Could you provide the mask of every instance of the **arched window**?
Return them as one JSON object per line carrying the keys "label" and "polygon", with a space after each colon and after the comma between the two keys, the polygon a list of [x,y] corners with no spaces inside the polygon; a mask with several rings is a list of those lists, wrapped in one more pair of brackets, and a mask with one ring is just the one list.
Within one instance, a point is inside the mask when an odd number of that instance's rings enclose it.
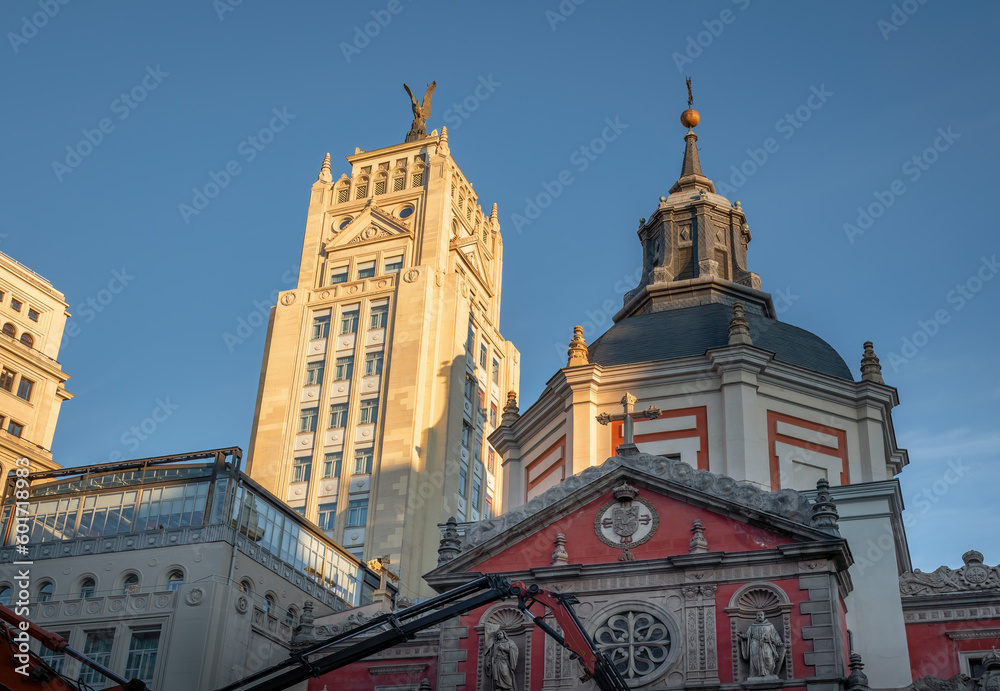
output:
{"label": "arched window", "polygon": [[246,594],[251,595],[253,591],[252,588],[252,582],[248,579],[243,579],[239,585],[239,589]]}
{"label": "arched window", "polygon": [[47,602],[51,600],[53,595],[54,587],[53,582],[43,582],[39,587],[37,593],[37,602]]}
{"label": "arched window", "polygon": [[82,582],[80,588],[80,598],[84,599],[94,597],[96,590],[96,581],[92,578],[85,578]]}
{"label": "arched window", "polygon": [[22,333],[20,338],[20,342],[30,348],[33,347],[33,338],[30,334],[26,333]]}
{"label": "arched window", "polygon": [[130,574],[124,579],[122,591],[124,595],[134,594],[138,593],[139,585],[139,577],[135,574]]}
{"label": "arched window", "polygon": [[356,188],[355,199],[362,199],[368,197],[369,182],[369,178],[366,176],[362,176],[357,183]]}
{"label": "arched window", "polygon": [[286,611],[285,617],[285,621],[289,626],[293,628],[298,625],[299,621],[299,617],[298,612],[294,606],[289,606]]}
{"label": "arched window", "polygon": [[264,612],[270,615],[275,611],[276,603],[275,597],[269,593],[265,595],[264,602]]}
{"label": "arched window", "polygon": [[0,605],[9,606],[12,598],[12,591],[11,587],[7,586],[2,586],[0,589]]}
{"label": "arched window", "polygon": [[10,323],[6,323],[2,328],[2,333],[12,338],[16,338],[16,331],[14,326]]}
{"label": "arched window", "polygon": [[167,589],[170,591],[177,591],[184,582],[184,574],[179,570],[174,570],[169,573],[167,580]]}

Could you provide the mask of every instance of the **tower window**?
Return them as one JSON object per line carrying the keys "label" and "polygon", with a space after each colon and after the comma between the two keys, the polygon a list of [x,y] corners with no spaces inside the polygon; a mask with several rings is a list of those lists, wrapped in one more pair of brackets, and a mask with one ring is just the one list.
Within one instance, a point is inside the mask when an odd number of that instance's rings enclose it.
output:
{"label": "tower window", "polygon": [[12,391],[15,376],[14,372],[4,367],[0,372],[0,387],[8,392]]}
{"label": "tower window", "polygon": [[11,309],[15,311],[20,312],[22,305],[21,301],[13,297],[12,297],[10,301],[10,305]]}
{"label": "tower window", "polygon": [[327,338],[329,331],[330,319],[330,315],[316,316],[313,322],[311,338],[314,339]]}
{"label": "tower window", "polygon": [[338,284],[348,282],[348,267],[346,266],[339,267],[333,268],[331,272],[330,284]]}
{"label": "tower window", "polygon": [[398,192],[403,190],[405,185],[405,176],[400,176],[393,179],[393,191]]}
{"label": "tower window", "polygon": [[361,403],[360,409],[359,424],[373,424],[377,423],[378,411],[378,398],[363,400]]}
{"label": "tower window", "polygon": [[359,309],[355,307],[355,309],[343,312],[341,316],[340,335],[357,333],[359,315]]}
{"label": "tower window", "polygon": [[494,449],[488,447],[487,452],[487,469],[490,474],[494,474],[496,470],[496,455]]}
{"label": "tower window", "polygon": [[397,273],[401,270],[403,263],[403,257],[401,256],[390,257],[385,260],[385,274],[392,274]]}
{"label": "tower window", "polygon": [[300,414],[299,433],[315,432],[316,430],[318,415],[318,408],[312,407],[313,408],[303,409]]}
{"label": "tower window", "polygon": [[423,177],[423,170],[412,173],[412,178],[411,187],[421,187],[423,183],[422,181]]}
{"label": "tower window", "polygon": [[473,508],[478,510],[480,501],[481,493],[481,483],[479,479],[474,477],[473,479],[471,503]]}
{"label": "tower window", "polygon": [[349,500],[347,520],[346,527],[361,527],[366,524],[368,503],[367,499]]}
{"label": "tower window", "polygon": [[499,384],[500,365],[498,360],[495,357],[492,362],[492,380],[495,385]]}
{"label": "tower window", "polygon": [[179,570],[174,570],[168,575],[167,584],[167,589],[170,591],[177,591],[184,584],[184,574]]}
{"label": "tower window", "polygon": [[370,261],[368,262],[360,263],[358,266],[358,279],[369,278],[375,276],[375,261]]}
{"label": "tower window", "polygon": [[463,448],[468,449],[470,443],[472,430],[471,426],[467,423],[463,423],[462,429],[462,433],[461,442]]}
{"label": "tower window", "polygon": [[348,408],[348,403],[337,403],[331,405],[330,412],[331,417],[330,424],[330,429],[346,427]]}
{"label": "tower window", "polygon": [[317,520],[317,526],[324,531],[330,532],[334,531],[336,510],[336,503],[325,503],[319,505]]}
{"label": "tower window", "polygon": [[380,329],[385,327],[387,322],[388,304],[377,305],[372,306],[370,316],[369,329]]}
{"label": "tower window", "polygon": [[87,578],[81,583],[80,592],[80,599],[93,598],[96,590],[96,581],[92,578]]}
{"label": "tower window", "polygon": [[51,601],[54,590],[54,586],[52,582],[45,582],[39,586],[37,593],[37,602],[46,602]]}
{"label": "tower window", "polygon": [[7,430],[9,434],[15,437],[21,437],[23,432],[23,425],[19,424],[12,420],[10,420],[8,424]]}
{"label": "tower window", "polygon": [[3,334],[12,338],[16,338],[16,330],[12,323],[6,323],[2,328],[2,332]]}
{"label": "tower window", "polygon": [[294,458],[292,472],[292,482],[307,482],[310,480],[312,459],[311,456],[302,456]]}
{"label": "tower window", "polygon": [[375,195],[385,195],[387,188],[387,180],[381,179],[376,181],[375,186]]}
{"label": "tower window", "polygon": [[33,309],[29,308],[28,312],[28,316],[31,321],[38,322],[39,318],[39,312]]}
{"label": "tower window", "polygon": [[22,376],[18,385],[17,396],[27,401],[30,401],[31,393],[33,388],[34,382],[27,379]]}
{"label": "tower window", "polygon": [[482,343],[480,346],[479,362],[479,366],[484,369],[485,369],[487,365],[488,349],[486,344]]}
{"label": "tower window", "polygon": [[373,464],[373,448],[367,448],[365,449],[355,449],[354,469],[353,473],[356,475],[369,474],[372,472]]}
{"label": "tower window", "polygon": [[337,203],[344,203],[348,201],[349,197],[349,187],[345,187],[338,190]]}
{"label": "tower window", "polygon": [[[340,476],[342,468],[343,451],[324,454],[323,476],[324,479],[336,478]],[[346,405],[345,412],[346,414]]]}
{"label": "tower window", "polygon": [[20,342],[24,345],[30,348],[33,347],[33,338],[30,334],[26,333],[22,333],[20,338]]}
{"label": "tower window", "polygon": [[364,367],[365,376],[380,375],[382,372],[384,355],[382,350],[366,353]]}
{"label": "tower window", "polygon": [[324,362],[320,360],[307,363],[305,378],[305,385],[313,385],[320,384],[322,381],[324,370]]}
{"label": "tower window", "polygon": [[463,497],[465,496],[467,489],[468,474],[467,469],[465,465],[461,465],[459,473],[459,495]]}
{"label": "tower window", "polygon": [[353,362],[353,356],[348,356],[346,357],[341,357],[336,359],[335,364],[335,372],[334,381],[340,381],[349,380],[352,378]]}
{"label": "tower window", "polygon": [[126,595],[137,594],[139,590],[139,577],[135,574],[130,574],[123,580],[122,593]]}
{"label": "tower window", "polygon": [[360,199],[367,197],[368,193],[368,185],[366,184],[357,186],[355,198]]}
{"label": "tower window", "polygon": [[497,404],[491,402],[490,406],[489,417],[489,422],[491,426],[495,428],[497,425],[497,421],[498,411]]}

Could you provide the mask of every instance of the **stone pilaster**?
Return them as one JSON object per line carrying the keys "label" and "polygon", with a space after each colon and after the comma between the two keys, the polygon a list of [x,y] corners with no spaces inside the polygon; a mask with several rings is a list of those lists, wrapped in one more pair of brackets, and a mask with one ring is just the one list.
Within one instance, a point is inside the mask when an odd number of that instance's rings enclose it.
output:
{"label": "stone pilaster", "polygon": [[441,625],[440,650],[438,660],[438,691],[456,691],[460,688],[466,688],[466,674],[458,672],[458,664],[467,660],[467,651],[460,648],[461,640],[467,638],[469,634],[469,627],[460,625],[460,618],[456,616]]}
{"label": "stone pilaster", "polygon": [[686,585],[682,589],[684,600],[684,608],[685,672],[685,687],[717,687],[720,683],[718,672],[717,637],[715,621],[715,601],[716,585]]}
{"label": "stone pilaster", "polygon": [[800,613],[809,617],[809,623],[802,627],[801,634],[803,639],[812,643],[812,650],[804,653],[804,664],[813,666],[813,675],[807,675],[807,691],[842,691],[843,668],[846,654],[843,648],[843,633],[836,603],[838,599],[836,583],[832,574],[810,574],[799,576],[799,588],[808,592],[808,600],[799,604]]}

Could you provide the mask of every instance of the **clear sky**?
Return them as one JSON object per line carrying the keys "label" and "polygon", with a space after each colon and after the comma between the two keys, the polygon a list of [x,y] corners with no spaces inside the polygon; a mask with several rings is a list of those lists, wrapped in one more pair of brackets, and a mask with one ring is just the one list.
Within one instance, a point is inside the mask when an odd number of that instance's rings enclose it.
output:
{"label": "clear sky", "polygon": [[[506,246],[501,330],[522,353],[521,407],[530,404],[561,365],[575,323],[591,342],[606,329],[642,262],[635,229],[678,176],[683,148],[684,75],[693,77],[703,169],[730,199],[741,201],[751,227],[750,266],[775,298],[782,319],[828,339],[858,375],[863,340],[873,340],[888,383],[900,391],[894,429],[911,462],[901,475],[913,565],[929,571],[977,547],[992,565],[1000,561],[996,504],[1000,476],[999,271],[994,203],[1000,119],[997,4],[933,0],[771,3],[755,0],[683,3],[558,0],[486,4],[396,0],[356,3],[211,0],[159,3],[17,0],[0,5],[0,66],[4,90],[0,211],[0,249],[49,278],[70,302],[72,332],[59,355],[75,398],[63,406],[53,450],[57,462],[75,465],[248,443],[266,328],[260,325],[276,291],[291,287],[298,266],[308,195],[326,151],[333,155],[334,177],[349,169],[342,156],[401,142],[412,120],[403,81],[420,93],[431,79],[438,82],[428,129],[448,125],[452,152],[487,208],[497,201]],[[157,409],[162,422],[143,440],[129,432]],[[548,190],[553,200],[536,215],[528,202]],[[215,177],[222,189],[210,200],[195,198]],[[239,172],[220,176],[232,160]]]}

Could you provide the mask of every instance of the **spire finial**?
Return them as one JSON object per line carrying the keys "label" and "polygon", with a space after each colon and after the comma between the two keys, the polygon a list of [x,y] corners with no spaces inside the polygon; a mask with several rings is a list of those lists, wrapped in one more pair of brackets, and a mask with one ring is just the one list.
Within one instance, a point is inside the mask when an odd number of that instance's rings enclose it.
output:
{"label": "spire finial", "polygon": [[332,182],[331,161],[330,153],[326,153],[322,165],[318,178],[319,181],[326,182]]}
{"label": "spire finial", "polygon": [[873,348],[873,342],[867,341],[863,344],[864,352],[861,362],[862,381],[872,381],[885,384],[881,372],[881,367],[879,359],[875,354]]}
{"label": "spire finial", "polygon": [[507,400],[502,413],[501,426],[509,427],[515,423],[519,417],[519,409],[517,403],[517,394],[513,391],[509,391],[507,395]]}
{"label": "spire finial", "polygon": [[583,336],[583,327],[578,325],[574,327],[574,334],[569,345],[568,356],[569,357],[567,367],[573,367],[587,365],[589,364],[587,345]]}
{"label": "spire finial", "polygon": [[733,305],[733,314],[729,323],[729,345],[735,345],[740,344],[749,345],[753,345],[749,329],[749,323],[745,316],[741,302],[735,302]]}
{"label": "spire finial", "polygon": [[449,155],[450,151],[447,127],[443,126],[440,136],[437,153],[443,155]]}
{"label": "spire finial", "polygon": [[498,223],[498,207],[497,203],[493,203],[491,212],[490,219],[494,224]]}

